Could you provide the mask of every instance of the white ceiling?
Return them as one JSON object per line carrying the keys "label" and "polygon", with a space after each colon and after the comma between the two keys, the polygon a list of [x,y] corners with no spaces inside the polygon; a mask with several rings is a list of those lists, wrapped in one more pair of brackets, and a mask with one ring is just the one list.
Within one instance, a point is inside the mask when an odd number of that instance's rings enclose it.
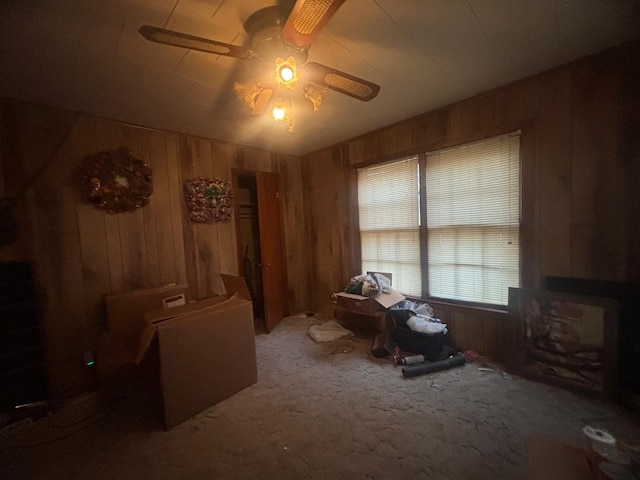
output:
{"label": "white ceiling", "polygon": [[241,46],[247,39],[242,24],[252,13],[277,1],[259,0],[1,0],[0,9],[0,96],[41,103],[134,124],[186,133],[298,155],[307,153],[477,94],[619,44],[640,37],[640,2],[636,0],[347,0],[310,46],[309,61],[319,62],[381,85],[379,96],[367,103],[330,91],[316,113],[305,99],[296,103],[295,134],[265,116],[252,117],[233,91],[233,82],[251,62],[148,42],[137,32],[141,24],[149,24]]}

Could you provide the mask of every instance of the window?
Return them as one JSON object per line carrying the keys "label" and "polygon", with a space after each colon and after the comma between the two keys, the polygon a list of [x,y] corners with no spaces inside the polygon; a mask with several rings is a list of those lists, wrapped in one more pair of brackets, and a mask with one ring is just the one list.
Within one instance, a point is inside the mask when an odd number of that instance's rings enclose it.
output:
{"label": "window", "polygon": [[361,245],[362,271],[392,272],[393,287],[399,291],[418,296],[422,294],[420,255],[420,239],[419,180],[418,157],[414,156],[403,160],[358,170],[358,193]]}
{"label": "window", "polygon": [[[516,133],[435,152],[431,152],[383,165],[360,169],[358,173],[359,205],[363,271],[387,271],[393,274],[395,288],[405,294],[499,305],[508,305],[508,286],[519,286],[520,270],[519,251],[520,199],[520,135]],[[425,158],[425,188],[420,189],[419,158]],[[420,250],[420,225],[426,224],[426,253]],[[420,212],[420,195],[425,195],[426,212]],[[422,271],[428,279],[428,286],[421,285]]]}

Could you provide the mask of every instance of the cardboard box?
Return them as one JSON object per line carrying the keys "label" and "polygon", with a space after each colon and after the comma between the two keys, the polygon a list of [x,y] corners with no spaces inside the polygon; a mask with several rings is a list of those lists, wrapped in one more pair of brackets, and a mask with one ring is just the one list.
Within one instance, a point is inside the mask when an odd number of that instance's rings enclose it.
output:
{"label": "cardboard box", "polygon": [[171,284],[161,287],[137,289],[132,291],[109,295],[105,296],[107,327],[107,333],[116,336],[120,339],[120,351],[109,352],[112,354],[119,353],[123,350],[135,354],[137,350],[139,338],[144,326],[142,315],[146,312],[165,308],[171,305],[179,304],[182,299],[187,300],[188,284]]}
{"label": "cardboard box", "polygon": [[532,437],[528,443],[528,480],[588,480],[596,478],[593,474],[589,463],[586,449],[581,447],[563,444],[544,437]]}
{"label": "cardboard box", "polygon": [[336,296],[338,305],[350,311],[361,313],[375,313],[387,309],[391,306],[405,299],[403,295],[393,289],[390,293],[381,293],[374,297],[368,297],[344,292],[340,292],[333,294]]}
{"label": "cardboard box", "polygon": [[207,408],[257,382],[257,370],[253,310],[247,287],[242,278],[223,275],[223,280],[227,294],[169,309],[149,312],[144,315],[146,325],[142,334],[136,358],[137,364],[148,360],[157,365],[156,372],[161,392],[163,421],[166,429],[170,429]]}

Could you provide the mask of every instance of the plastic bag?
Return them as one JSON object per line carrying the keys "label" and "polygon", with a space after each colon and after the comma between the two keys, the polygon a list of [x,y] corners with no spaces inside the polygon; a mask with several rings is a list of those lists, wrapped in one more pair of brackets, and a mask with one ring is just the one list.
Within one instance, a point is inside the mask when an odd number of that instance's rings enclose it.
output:
{"label": "plastic bag", "polygon": [[411,330],[428,334],[434,334],[441,333],[445,334],[448,332],[446,324],[441,323],[438,321],[430,321],[420,316],[413,316],[407,320],[407,325]]}

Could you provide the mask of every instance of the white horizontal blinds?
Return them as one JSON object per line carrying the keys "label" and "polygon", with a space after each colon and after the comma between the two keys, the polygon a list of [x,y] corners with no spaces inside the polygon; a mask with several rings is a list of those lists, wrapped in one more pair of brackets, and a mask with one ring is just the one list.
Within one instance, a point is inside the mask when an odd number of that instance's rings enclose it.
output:
{"label": "white horizontal blinds", "polygon": [[422,292],[420,268],[419,209],[419,189],[418,156],[391,163],[358,169],[358,196],[361,240],[362,272],[373,271],[392,273],[393,288],[403,293],[420,296]]}
{"label": "white horizontal blinds", "polygon": [[507,305],[508,287],[519,287],[519,282],[520,142],[520,137],[518,133],[494,138],[453,149],[428,154],[426,171],[428,247],[429,296],[485,303]]}

